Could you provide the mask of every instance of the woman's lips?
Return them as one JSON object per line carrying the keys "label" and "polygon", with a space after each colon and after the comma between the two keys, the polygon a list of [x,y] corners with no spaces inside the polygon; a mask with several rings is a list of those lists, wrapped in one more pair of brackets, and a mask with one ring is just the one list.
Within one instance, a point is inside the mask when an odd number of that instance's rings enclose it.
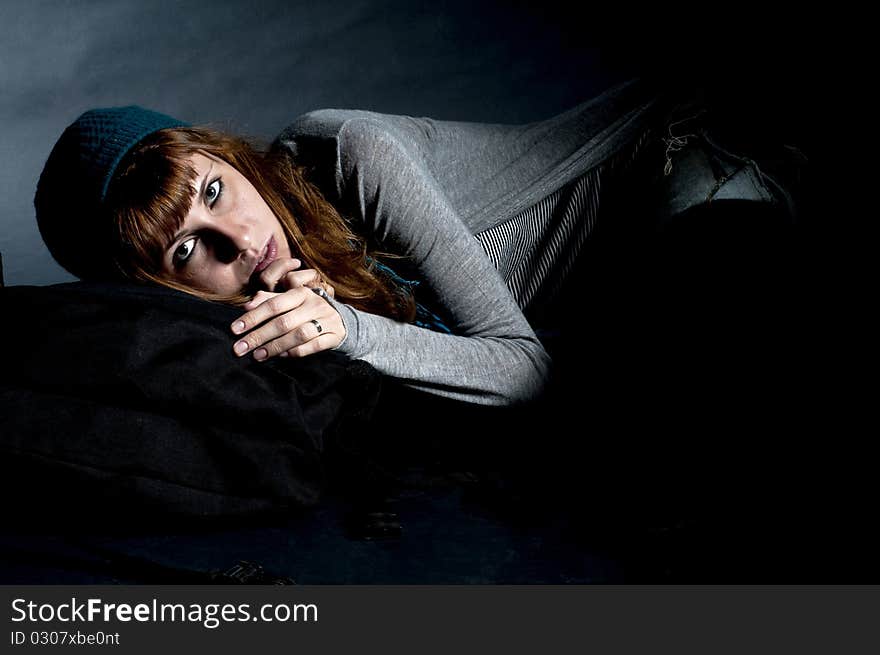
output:
{"label": "woman's lips", "polygon": [[278,248],[274,236],[272,236],[266,246],[265,253],[262,258],[257,264],[254,270],[254,274],[259,273],[270,265],[276,259]]}

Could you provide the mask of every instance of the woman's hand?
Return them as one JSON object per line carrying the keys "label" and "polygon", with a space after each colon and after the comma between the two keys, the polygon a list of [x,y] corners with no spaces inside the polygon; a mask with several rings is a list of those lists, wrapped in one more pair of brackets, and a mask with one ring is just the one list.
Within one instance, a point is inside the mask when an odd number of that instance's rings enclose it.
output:
{"label": "woman's hand", "polygon": [[259,274],[259,280],[264,290],[274,292],[292,289],[299,287],[322,288],[332,297],[334,297],[334,288],[325,282],[316,270],[312,269],[298,270],[303,263],[297,258],[279,258],[274,261],[264,270]]}
{"label": "woman's hand", "polygon": [[334,294],[333,287],[325,283],[314,269],[298,270],[301,263],[299,259],[284,259],[275,261],[261,273],[260,280],[269,289],[287,289],[282,292],[260,291],[243,307],[248,311],[231,326],[234,334],[247,334],[233,345],[234,352],[240,356],[252,351],[256,360],[264,360],[277,355],[299,357],[337,347],[347,335],[341,318],[333,306],[312,289],[321,289],[332,298]]}

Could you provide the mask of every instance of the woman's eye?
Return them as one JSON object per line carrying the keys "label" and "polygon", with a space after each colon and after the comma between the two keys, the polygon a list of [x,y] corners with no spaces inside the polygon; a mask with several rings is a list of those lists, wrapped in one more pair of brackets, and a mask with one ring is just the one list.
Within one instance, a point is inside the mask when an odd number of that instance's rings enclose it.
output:
{"label": "woman's eye", "polygon": [[189,259],[193,252],[198,239],[195,236],[181,243],[174,252],[173,259],[176,264],[183,264]]}
{"label": "woman's eye", "polygon": [[221,194],[223,189],[222,181],[218,178],[208,185],[205,190],[205,200],[209,206],[213,206]]}

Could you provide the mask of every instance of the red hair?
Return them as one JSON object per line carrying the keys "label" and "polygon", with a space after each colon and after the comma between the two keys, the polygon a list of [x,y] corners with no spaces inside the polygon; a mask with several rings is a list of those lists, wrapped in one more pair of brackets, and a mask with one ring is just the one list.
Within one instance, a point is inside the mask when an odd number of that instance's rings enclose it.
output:
{"label": "red hair", "polygon": [[107,205],[118,229],[118,251],[115,255],[116,267],[128,278],[167,286],[211,300],[234,304],[246,303],[251,297],[244,292],[230,296],[222,296],[203,289],[193,288],[171,279],[163,272],[162,261],[165,246],[181,226],[191,207],[196,175],[187,159],[195,153],[209,154],[231,165],[249,180],[279,220],[292,249],[308,268],[314,268],[335,290],[336,298],[358,309],[410,322],[415,314],[415,304],[410,292],[394,283],[375,263],[364,238],[354,232],[349,224],[306,176],[303,169],[295,164],[283,153],[261,153],[243,139],[205,128],[181,127],[159,130],[138,144],[121,163],[108,192]]}

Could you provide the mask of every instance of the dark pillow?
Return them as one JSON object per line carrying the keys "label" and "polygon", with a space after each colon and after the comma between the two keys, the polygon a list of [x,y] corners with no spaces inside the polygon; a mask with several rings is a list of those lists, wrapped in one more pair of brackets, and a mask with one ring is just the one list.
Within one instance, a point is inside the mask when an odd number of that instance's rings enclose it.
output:
{"label": "dark pillow", "polygon": [[379,375],[368,365],[329,351],[301,359],[275,359],[261,363],[232,355],[230,324],[241,311],[162,288],[75,283],[45,287],[10,287],[0,290],[4,318],[0,331],[5,348],[0,394],[0,475],[5,515],[132,518],[156,514],[167,516],[227,517],[304,507],[316,503],[325,484],[326,457],[336,441],[360,432],[378,397]]}

